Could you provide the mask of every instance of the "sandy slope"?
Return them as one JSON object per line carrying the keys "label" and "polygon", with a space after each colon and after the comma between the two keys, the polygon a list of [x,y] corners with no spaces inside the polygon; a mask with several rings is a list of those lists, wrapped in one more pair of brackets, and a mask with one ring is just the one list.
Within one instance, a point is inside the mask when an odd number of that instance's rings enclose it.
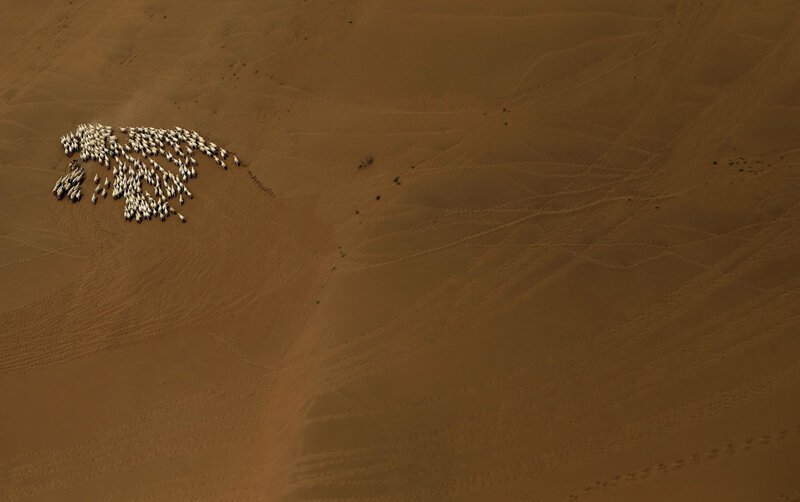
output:
{"label": "sandy slope", "polygon": [[[293,500],[800,501],[799,221],[800,23],[796,1],[553,0],[539,1],[373,1],[6,2],[0,49],[0,500]],[[121,202],[59,204],[48,191],[67,164],[57,144],[60,134],[88,122],[194,128],[240,153],[247,166],[224,173],[204,163],[185,211],[189,223],[124,223]],[[376,161],[364,171],[356,166],[368,154]]]}

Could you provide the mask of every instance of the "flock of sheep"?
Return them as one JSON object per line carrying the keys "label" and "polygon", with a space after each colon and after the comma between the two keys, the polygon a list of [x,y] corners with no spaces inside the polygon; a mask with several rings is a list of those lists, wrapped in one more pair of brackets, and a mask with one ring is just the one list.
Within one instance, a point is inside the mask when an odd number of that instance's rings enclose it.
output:
{"label": "flock of sheep", "polygon": [[[192,198],[192,193],[185,187],[188,180],[197,176],[196,169],[197,162],[193,155],[196,150],[208,156],[226,170],[229,153],[212,142],[206,140],[196,132],[177,127],[173,129],[161,129],[149,127],[121,127],[120,132],[128,138],[124,144],[120,143],[112,127],[99,124],[80,124],[75,131],[62,136],[61,143],[68,157],[79,151],[81,162],[96,161],[107,169],[112,169],[112,183],[107,175],[101,184],[99,173],[94,178],[95,187],[91,199],[94,205],[100,197],[105,198],[110,187],[113,199],[125,198],[124,217],[129,221],[134,219],[138,222],[158,217],[163,221],[172,214],[176,214],[183,223],[186,218],[171,205],[170,200],[177,197],[180,204],[184,204],[185,197]],[[86,175],[84,167],[76,160],[71,160],[69,172],[58,180],[53,189],[54,195],[60,200],[66,197],[75,203],[82,198],[81,187]],[[157,157],[165,157],[167,166],[170,162],[177,167],[177,174],[156,162]],[[236,165],[240,165],[239,159],[234,155],[230,155]],[[143,188],[144,181],[151,187],[150,191]]]}

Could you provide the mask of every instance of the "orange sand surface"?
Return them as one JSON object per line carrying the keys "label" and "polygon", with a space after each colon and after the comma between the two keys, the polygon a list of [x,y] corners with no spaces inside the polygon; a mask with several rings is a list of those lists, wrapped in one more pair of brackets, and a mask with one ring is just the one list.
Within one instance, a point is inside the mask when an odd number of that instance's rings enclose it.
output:
{"label": "orange sand surface", "polygon": [[[315,501],[799,501],[800,484],[800,1],[592,0],[100,1],[6,1],[0,35],[0,500]],[[126,223],[120,201],[56,201],[50,190],[68,164],[57,139],[87,121],[119,126],[187,127],[237,152],[244,165],[224,171],[201,160],[191,199],[181,210],[188,221]]]}

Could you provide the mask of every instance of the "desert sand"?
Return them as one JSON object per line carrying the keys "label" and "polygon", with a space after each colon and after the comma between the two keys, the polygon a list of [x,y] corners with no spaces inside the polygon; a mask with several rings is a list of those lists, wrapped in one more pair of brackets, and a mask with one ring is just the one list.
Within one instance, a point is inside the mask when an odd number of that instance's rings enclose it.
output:
{"label": "desert sand", "polygon": [[[5,2],[0,53],[0,500],[487,501],[800,501],[800,197],[800,1],[555,0],[361,1],[101,2]],[[238,153],[244,165],[224,171],[201,161],[183,226],[176,219],[139,225],[123,220],[121,201],[72,204],[54,199],[50,189],[68,165],[58,138],[82,122],[114,125],[193,128]]]}

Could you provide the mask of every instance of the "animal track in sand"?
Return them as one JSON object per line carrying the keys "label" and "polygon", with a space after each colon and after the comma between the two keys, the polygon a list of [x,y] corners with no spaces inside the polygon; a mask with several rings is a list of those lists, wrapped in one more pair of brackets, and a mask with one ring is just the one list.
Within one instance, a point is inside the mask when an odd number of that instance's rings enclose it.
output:
{"label": "animal track in sand", "polygon": [[742,452],[748,452],[754,449],[763,448],[777,441],[800,437],[800,423],[795,426],[756,436],[752,436],[735,443],[731,442],[721,446],[715,447],[703,452],[696,452],[668,462],[663,462],[634,471],[618,474],[610,479],[598,481],[591,485],[583,488],[579,494],[572,494],[567,497],[570,502],[575,502],[588,496],[600,490],[605,490],[619,487],[623,484],[645,480],[654,475],[665,475],[689,466],[700,464],[713,460],[723,455],[731,455]]}

